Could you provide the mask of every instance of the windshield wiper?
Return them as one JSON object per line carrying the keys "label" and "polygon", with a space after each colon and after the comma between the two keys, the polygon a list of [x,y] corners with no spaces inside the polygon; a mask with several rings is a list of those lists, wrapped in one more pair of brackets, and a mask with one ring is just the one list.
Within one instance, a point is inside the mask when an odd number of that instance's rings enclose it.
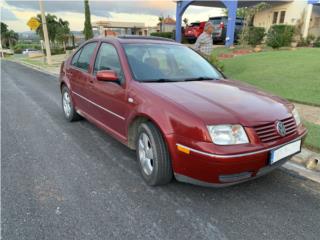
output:
{"label": "windshield wiper", "polygon": [[195,78],[187,78],[183,80],[186,81],[196,81],[211,80],[220,80],[218,78],[206,77],[197,77]]}

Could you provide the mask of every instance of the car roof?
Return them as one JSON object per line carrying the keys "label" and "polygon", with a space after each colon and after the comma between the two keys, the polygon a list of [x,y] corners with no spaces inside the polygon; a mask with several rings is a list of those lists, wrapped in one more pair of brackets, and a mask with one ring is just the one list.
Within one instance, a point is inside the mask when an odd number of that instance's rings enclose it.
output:
{"label": "car roof", "polygon": [[[209,20],[213,20],[225,18],[226,19],[228,19],[228,16],[218,16],[214,17],[209,17]],[[244,18],[240,17],[236,17],[237,20],[244,20]]]}
{"label": "car roof", "polygon": [[181,45],[180,43],[176,42],[172,39],[164,38],[163,37],[147,36],[127,35],[119,35],[121,36],[113,37],[97,37],[102,41],[114,42],[118,42],[121,44],[130,43],[134,44],[132,43],[138,44],[136,43],[146,44],[150,43],[157,44],[168,44]]}

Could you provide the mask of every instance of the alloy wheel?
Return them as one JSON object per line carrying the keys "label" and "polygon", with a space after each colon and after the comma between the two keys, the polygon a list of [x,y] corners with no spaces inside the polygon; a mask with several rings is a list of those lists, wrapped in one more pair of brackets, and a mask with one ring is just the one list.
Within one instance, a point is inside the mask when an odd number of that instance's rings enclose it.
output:
{"label": "alloy wheel", "polygon": [[153,171],[154,167],[154,161],[153,150],[152,145],[150,139],[146,133],[141,133],[139,137],[138,148],[139,158],[141,166],[143,170],[146,175],[151,175]]}

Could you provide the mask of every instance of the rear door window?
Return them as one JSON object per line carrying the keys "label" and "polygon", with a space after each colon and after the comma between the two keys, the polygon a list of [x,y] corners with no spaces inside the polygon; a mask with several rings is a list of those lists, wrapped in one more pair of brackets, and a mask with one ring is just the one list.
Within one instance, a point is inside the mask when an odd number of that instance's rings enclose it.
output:
{"label": "rear door window", "polygon": [[73,57],[71,63],[73,66],[76,66],[77,63],[82,50],[81,48]]}
{"label": "rear door window", "polygon": [[97,44],[97,42],[93,42],[89,43],[82,48],[80,55],[77,61],[74,65],[75,66],[86,71],[88,71],[88,70],[90,63],[91,58],[94,52],[95,48]]}

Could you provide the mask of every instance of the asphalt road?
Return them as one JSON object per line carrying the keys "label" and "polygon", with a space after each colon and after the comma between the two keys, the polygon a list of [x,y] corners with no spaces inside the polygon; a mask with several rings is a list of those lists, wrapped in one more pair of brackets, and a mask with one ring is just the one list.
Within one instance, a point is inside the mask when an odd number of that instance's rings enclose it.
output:
{"label": "asphalt road", "polygon": [[1,121],[2,125],[1,132],[2,144],[1,159],[2,239],[166,239],[320,239],[320,185],[298,177],[284,170],[277,170],[266,176],[253,181],[227,188],[213,189],[189,185],[174,181],[169,185],[155,188],[147,186],[140,176],[133,152],[85,120],[73,123],[69,123],[64,119],[60,104],[60,95],[57,78],[28,68],[18,64],[4,61],[1,70]]}

